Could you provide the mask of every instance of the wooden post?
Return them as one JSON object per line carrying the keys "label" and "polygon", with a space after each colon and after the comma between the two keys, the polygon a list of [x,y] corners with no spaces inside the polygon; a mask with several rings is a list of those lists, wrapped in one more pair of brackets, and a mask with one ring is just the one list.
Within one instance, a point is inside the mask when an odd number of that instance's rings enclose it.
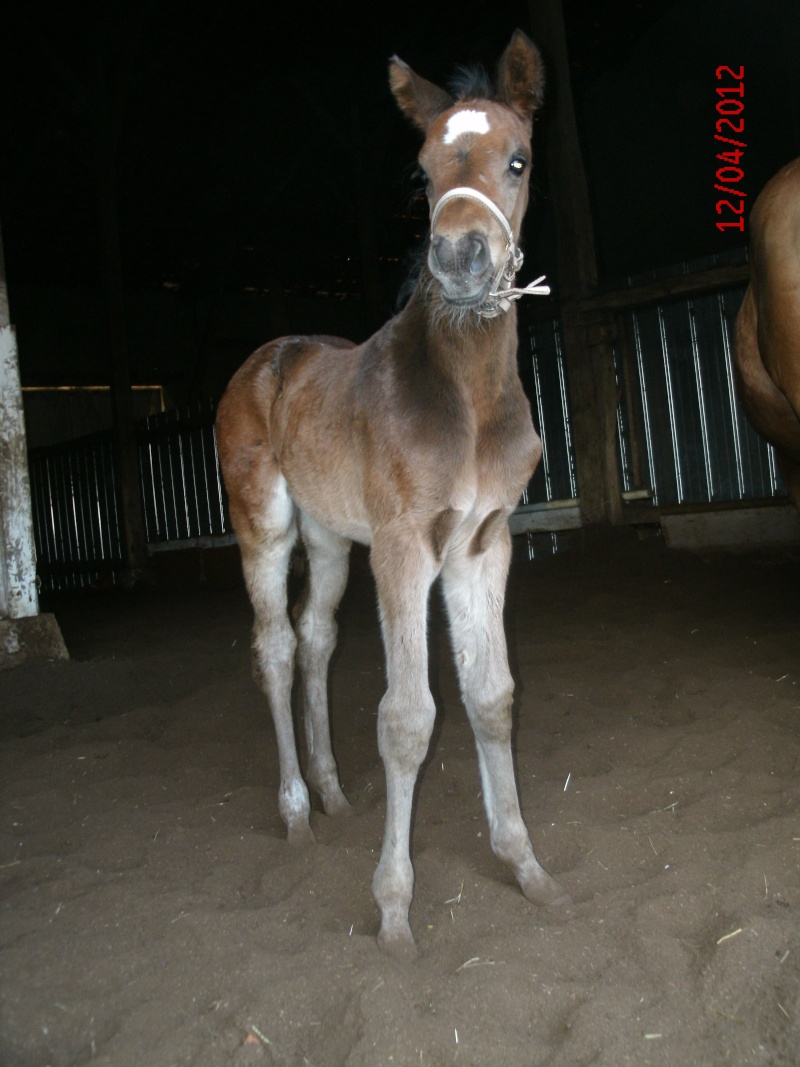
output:
{"label": "wooden post", "polygon": [[588,189],[575,118],[561,0],[529,0],[529,11],[533,38],[542,49],[545,61],[548,91],[546,97],[546,150],[550,193],[556,216],[558,288],[574,435],[575,458],[582,523],[622,523],[621,483],[617,455],[616,428],[617,392],[613,358],[614,318],[604,311],[588,315],[581,310],[581,299],[593,293],[597,285],[597,267]]}

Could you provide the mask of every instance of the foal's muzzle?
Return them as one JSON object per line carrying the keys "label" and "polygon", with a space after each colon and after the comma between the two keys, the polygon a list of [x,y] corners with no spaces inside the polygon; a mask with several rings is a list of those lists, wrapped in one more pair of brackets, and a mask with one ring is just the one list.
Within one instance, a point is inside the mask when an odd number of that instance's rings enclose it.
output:
{"label": "foal's muzzle", "polygon": [[442,235],[435,236],[431,243],[431,253],[438,273],[445,275],[469,275],[475,278],[479,278],[491,269],[491,253],[486,238],[475,230],[453,241]]}
{"label": "foal's muzzle", "polygon": [[[456,197],[446,194],[437,204],[433,214],[428,264],[432,273],[439,283],[444,300],[452,304],[466,306],[478,305],[484,300],[492,286],[498,254],[502,252],[502,246],[498,247],[497,234],[491,235],[484,233],[476,226],[459,233],[458,223],[451,227],[443,223],[438,233],[436,227],[442,206],[452,199],[467,199],[460,194]],[[504,254],[500,254],[500,259],[504,261]]]}
{"label": "foal's muzzle", "polygon": [[[430,270],[440,283],[445,301],[452,304],[473,307],[481,318],[492,318],[508,310],[512,302],[524,295],[548,295],[550,287],[540,284],[544,279],[540,277],[523,289],[513,288],[512,283],[523,262],[523,255],[516,245],[511,227],[504,214],[491,199],[479,191],[469,187],[457,187],[446,192],[435,205],[431,218],[431,241],[428,259]],[[506,247],[497,265],[493,264],[488,239],[475,229],[454,239],[436,233],[436,226],[442,209],[446,203],[455,199],[467,199],[479,202],[487,209],[502,229]]]}

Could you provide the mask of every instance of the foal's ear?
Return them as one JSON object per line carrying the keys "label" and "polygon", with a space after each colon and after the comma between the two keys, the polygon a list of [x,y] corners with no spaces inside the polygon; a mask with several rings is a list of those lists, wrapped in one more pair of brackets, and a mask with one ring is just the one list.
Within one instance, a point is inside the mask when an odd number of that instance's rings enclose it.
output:
{"label": "foal's ear", "polygon": [[507,104],[525,120],[531,122],[534,113],[542,104],[544,85],[544,69],[539,51],[524,33],[517,29],[514,33],[498,64],[497,87],[498,99]]}
{"label": "foal's ear", "polygon": [[452,105],[453,101],[449,94],[432,83],[419,76],[404,62],[395,55],[389,62],[389,81],[392,92],[401,110],[425,134],[435,118]]}

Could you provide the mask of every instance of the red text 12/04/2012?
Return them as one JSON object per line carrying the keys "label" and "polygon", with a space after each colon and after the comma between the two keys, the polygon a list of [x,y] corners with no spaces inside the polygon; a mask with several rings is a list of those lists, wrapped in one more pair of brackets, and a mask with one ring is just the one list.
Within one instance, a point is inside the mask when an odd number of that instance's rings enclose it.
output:
{"label": "red text 12/04/2012", "polygon": [[744,232],[744,209],[746,194],[741,188],[744,178],[744,170],[741,165],[746,143],[742,138],[744,131],[744,65],[735,69],[729,66],[720,66],[716,68],[716,81],[734,83],[717,86],[716,91],[717,97],[716,110],[717,114],[715,139],[718,149],[716,160],[722,163],[716,170],[714,189],[727,195],[731,199],[719,199],[716,203],[717,216],[733,215],[733,218],[723,218],[715,223],[719,231],[730,229]]}

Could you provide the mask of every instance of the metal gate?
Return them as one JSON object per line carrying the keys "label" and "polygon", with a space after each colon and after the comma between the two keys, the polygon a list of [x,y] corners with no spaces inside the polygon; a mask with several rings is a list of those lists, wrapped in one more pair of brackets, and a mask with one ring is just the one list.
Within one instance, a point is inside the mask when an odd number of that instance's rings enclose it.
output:
{"label": "metal gate", "polygon": [[784,495],[771,447],[756,434],[744,416],[735,392],[732,356],[733,326],[745,291],[744,287],[633,311],[620,318],[620,339],[615,349],[615,361],[622,400],[618,409],[618,437],[624,490],[651,489],[655,505],[735,501]]}
{"label": "metal gate", "polygon": [[63,445],[32,449],[28,453],[38,580],[44,590],[113,584],[122,566],[120,511],[111,433],[106,432],[87,436]]}
{"label": "metal gate", "polygon": [[150,416],[138,429],[139,454],[146,537],[149,544],[219,536],[230,532],[214,427],[216,404],[208,402],[185,409],[176,409]]}
{"label": "metal gate", "polygon": [[[56,446],[29,450],[29,461],[38,575],[41,588],[48,590],[115,584],[123,566],[119,495],[110,430]],[[205,538],[229,538],[231,533],[214,432],[215,403],[207,402],[189,408],[161,413],[137,423],[140,478],[146,537],[149,546]]]}
{"label": "metal gate", "polygon": [[[617,438],[623,491],[628,494],[649,493],[654,506],[760,499],[785,495],[772,449],[748,424],[735,391],[732,356],[734,323],[745,289],[741,287],[721,292],[634,310],[618,317],[618,336],[614,353],[618,389]],[[542,461],[523,498],[523,503],[572,502],[580,490],[573,457],[568,375],[562,351],[559,321],[555,319],[530,325],[523,335],[520,357],[522,377],[532,401],[533,418],[543,442]]]}

